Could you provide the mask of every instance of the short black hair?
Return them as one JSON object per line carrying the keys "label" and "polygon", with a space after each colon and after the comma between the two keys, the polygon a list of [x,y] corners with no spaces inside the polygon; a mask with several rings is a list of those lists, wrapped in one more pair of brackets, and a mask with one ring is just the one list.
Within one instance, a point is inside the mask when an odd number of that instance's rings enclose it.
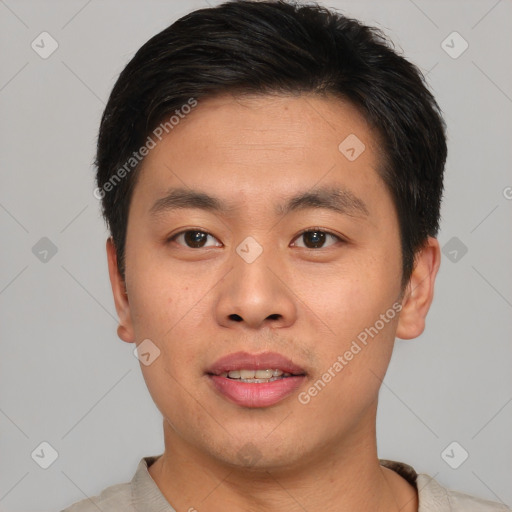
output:
{"label": "short black hair", "polygon": [[437,236],[443,187],[443,174],[447,154],[445,126],[440,110],[419,69],[400,55],[381,31],[318,4],[278,0],[233,0],[214,7],[196,10],[184,16],[146,42],[136,53],[121,73],[111,93],[101,121],[96,154],[97,182],[96,196],[102,199],[102,210],[115,246],[121,277],[125,277],[125,245],[129,208],[141,159],[138,150],[149,140],[148,136],[164,121],[194,102],[224,93],[245,94],[297,94],[306,93],[338,97],[353,104],[379,136],[381,159],[378,171],[391,195],[398,215],[403,263],[402,285],[406,284],[414,267],[414,257],[430,236]]}

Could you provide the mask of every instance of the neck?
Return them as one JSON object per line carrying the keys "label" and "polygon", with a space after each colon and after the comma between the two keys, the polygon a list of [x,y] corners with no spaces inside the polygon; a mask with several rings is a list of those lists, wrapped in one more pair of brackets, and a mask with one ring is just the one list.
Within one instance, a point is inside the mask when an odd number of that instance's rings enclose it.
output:
{"label": "neck", "polygon": [[329,445],[302,459],[300,464],[292,467],[260,467],[256,470],[227,464],[214,458],[186,442],[164,420],[165,452],[149,469],[149,473],[169,503],[177,510],[208,512],[229,509],[253,512],[288,512],[300,510],[321,510],[325,512],[371,512],[418,512],[417,490],[396,473],[380,466],[376,451],[375,421],[367,423],[367,429],[360,428],[335,446]]}

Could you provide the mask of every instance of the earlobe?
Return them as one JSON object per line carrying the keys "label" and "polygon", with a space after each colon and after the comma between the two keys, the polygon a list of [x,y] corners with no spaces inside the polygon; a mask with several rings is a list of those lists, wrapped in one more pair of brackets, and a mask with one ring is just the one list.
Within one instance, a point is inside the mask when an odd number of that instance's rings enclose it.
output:
{"label": "earlobe", "polygon": [[109,274],[116,310],[119,317],[119,324],[117,331],[119,338],[128,343],[133,343],[135,340],[131,318],[130,306],[124,280],[119,272],[116,249],[111,236],[106,240],[106,246]]}
{"label": "earlobe", "polygon": [[396,337],[403,339],[412,339],[417,337],[424,331],[425,325],[425,320],[433,299],[435,279],[440,265],[441,253],[437,239],[429,237],[425,246],[416,255],[414,268],[405,291],[397,329],[396,333]]}

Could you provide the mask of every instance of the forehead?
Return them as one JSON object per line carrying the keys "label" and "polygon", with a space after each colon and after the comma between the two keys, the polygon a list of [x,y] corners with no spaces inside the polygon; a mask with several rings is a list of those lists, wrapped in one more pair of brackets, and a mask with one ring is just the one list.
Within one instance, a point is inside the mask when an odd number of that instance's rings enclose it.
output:
{"label": "forehead", "polygon": [[375,134],[358,110],[349,103],[338,98],[313,95],[288,96],[280,95],[224,95],[198,101],[198,105],[165,135],[149,153],[143,162],[135,194],[153,198],[161,195],[171,185],[213,191],[217,197],[234,197],[243,200],[262,200],[273,193],[285,197],[294,189],[304,189],[335,184],[358,195],[382,191],[383,185],[377,172],[380,151]]}

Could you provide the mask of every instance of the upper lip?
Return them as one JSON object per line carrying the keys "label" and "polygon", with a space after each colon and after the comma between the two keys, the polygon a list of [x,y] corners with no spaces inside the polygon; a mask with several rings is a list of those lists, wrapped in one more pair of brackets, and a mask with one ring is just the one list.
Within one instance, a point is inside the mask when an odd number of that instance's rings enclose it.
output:
{"label": "upper lip", "polygon": [[237,370],[246,369],[250,370],[279,369],[285,373],[289,373],[295,375],[305,375],[306,373],[304,369],[294,363],[289,359],[281,354],[270,352],[266,352],[258,354],[252,354],[245,352],[236,352],[220,358],[206,370],[206,374],[219,375],[222,373]]}

